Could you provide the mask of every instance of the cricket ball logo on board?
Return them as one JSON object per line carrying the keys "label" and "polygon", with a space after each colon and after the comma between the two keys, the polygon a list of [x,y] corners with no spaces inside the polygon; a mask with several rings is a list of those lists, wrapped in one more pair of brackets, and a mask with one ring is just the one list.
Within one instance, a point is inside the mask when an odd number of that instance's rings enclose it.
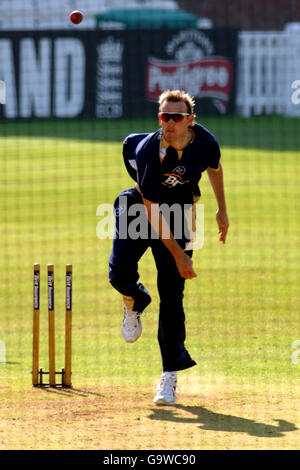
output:
{"label": "cricket ball logo on board", "polygon": [[196,98],[210,98],[215,106],[221,114],[225,113],[229,102],[232,88],[233,78],[233,68],[232,61],[226,57],[214,55],[214,45],[204,33],[199,31],[189,30],[191,31],[182,31],[171,39],[166,45],[165,52],[171,58],[162,60],[154,57],[148,57],[147,72],[146,94],[149,101],[156,101],[161,93],[167,89],[183,89]]}

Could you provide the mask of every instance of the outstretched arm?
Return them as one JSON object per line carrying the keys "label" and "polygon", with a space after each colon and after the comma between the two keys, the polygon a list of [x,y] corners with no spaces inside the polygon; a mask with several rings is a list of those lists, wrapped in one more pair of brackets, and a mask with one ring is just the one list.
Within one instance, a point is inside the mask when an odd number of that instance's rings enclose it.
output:
{"label": "outstretched arm", "polygon": [[229,221],[228,219],[225,198],[224,188],[223,171],[222,166],[219,162],[219,167],[217,171],[213,169],[208,167],[207,171],[211,185],[214,191],[218,206],[218,209],[216,215],[216,219],[218,224],[220,237],[219,240],[223,243],[225,243],[228,229],[229,225]]}

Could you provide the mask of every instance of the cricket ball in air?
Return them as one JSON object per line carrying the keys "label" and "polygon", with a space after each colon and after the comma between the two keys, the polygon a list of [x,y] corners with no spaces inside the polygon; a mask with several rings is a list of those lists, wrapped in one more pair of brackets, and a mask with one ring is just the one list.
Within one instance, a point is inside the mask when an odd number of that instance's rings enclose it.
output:
{"label": "cricket ball in air", "polygon": [[83,15],[80,11],[76,10],[70,13],[70,21],[75,24],[77,24],[81,23],[83,19]]}

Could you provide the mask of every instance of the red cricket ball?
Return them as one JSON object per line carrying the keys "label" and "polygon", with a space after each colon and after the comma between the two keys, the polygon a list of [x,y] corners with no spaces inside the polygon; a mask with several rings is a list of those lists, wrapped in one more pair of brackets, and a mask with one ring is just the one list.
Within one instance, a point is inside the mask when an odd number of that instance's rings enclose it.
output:
{"label": "red cricket ball", "polygon": [[70,18],[71,22],[75,24],[80,24],[83,19],[83,15],[80,11],[76,10],[72,12],[71,11]]}

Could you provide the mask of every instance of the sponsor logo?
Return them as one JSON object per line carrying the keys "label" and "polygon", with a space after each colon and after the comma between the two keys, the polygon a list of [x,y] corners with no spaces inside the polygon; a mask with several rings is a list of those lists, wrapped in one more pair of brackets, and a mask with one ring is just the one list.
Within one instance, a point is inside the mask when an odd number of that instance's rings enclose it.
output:
{"label": "sponsor logo", "polygon": [[186,168],[183,166],[178,166],[174,169],[173,169],[171,173],[165,173],[164,176],[167,177],[162,183],[164,185],[169,187],[173,187],[179,184],[184,184],[190,182],[187,180],[183,180],[182,175],[186,172]]}
{"label": "sponsor logo", "polygon": [[225,114],[230,97],[233,79],[233,66],[231,60],[225,57],[217,56],[213,55],[214,49],[213,45],[204,33],[196,31],[182,31],[180,34],[167,43],[165,50],[167,54],[171,56],[169,60],[163,60],[153,57],[148,57],[147,72],[147,80],[146,91],[148,100],[153,101],[157,101],[158,97],[164,90],[173,88],[180,89],[184,89],[196,98],[210,98],[220,113]]}
{"label": "sponsor logo", "polygon": [[97,61],[97,77],[96,92],[96,113],[98,117],[111,118],[121,117],[123,113],[122,98],[123,76],[123,67],[122,63],[123,57],[124,45],[122,41],[117,39],[110,35],[107,39],[97,46],[97,52],[98,56]]}

